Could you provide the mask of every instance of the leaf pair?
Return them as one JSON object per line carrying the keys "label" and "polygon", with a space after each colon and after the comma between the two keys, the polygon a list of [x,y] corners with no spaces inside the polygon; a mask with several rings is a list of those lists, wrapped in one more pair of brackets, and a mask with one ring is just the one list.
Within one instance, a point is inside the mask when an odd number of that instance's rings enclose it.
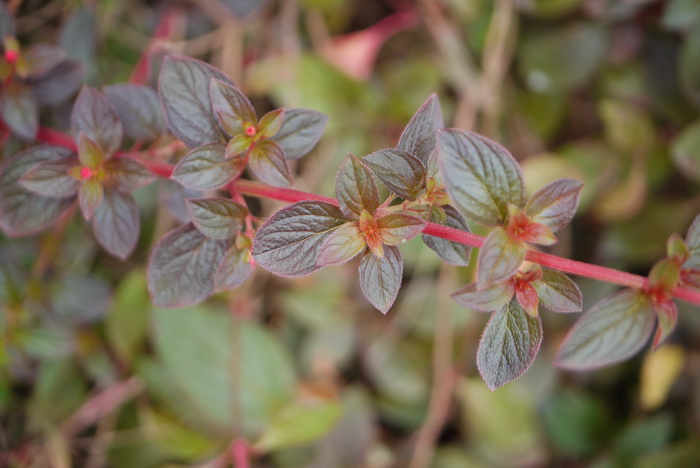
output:
{"label": "leaf pair", "polygon": [[319,112],[306,109],[278,109],[267,114],[258,121],[254,110],[247,97],[222,72],[198,60],[183,57],[169,56],[164,61],[159,80],[159,92],[169,127],[174,134],[193,149],[176,166],[172,177],[187,187],[202,190],[219,188],[239,176],[248,166],[258,178],[271,185],[284,186],[291,184],[292,179],[287,160],[298,158],[310,151],[318,141],[325,127],[327,117]]}
{"label": "leaf pair", "polygon": [[240,232],[248,212],[245,206],[224,198],[201,198],[186,200],[187,209],[191,222],[170,231],[157,243],[150,258],[148,270],[148,285],[154,303],[160,306],[175,307],[194,304],[206,298],[214,292],[231,289],[243,283],[253,271],[250,253],[251,242],[247,236]]}

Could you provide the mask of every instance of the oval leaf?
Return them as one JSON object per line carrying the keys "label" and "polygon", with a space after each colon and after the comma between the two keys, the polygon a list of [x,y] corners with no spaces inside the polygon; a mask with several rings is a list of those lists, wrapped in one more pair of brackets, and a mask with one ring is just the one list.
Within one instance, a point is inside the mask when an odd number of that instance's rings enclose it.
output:
{"label": "oval leaf", "polygon": [[319,251],[317,263],[323,266],[342,264],[350,260],[360,253],[367,247],[366,242],[357,222],[349,222],[336,229],[330,234],[326,238]]}
{"label": "oval leaf", "polygon": [[[453,265],[464,266],[468,265],[470,261],[471,249],[469,246],[437,237],[427,235],[423,235],[422,240],[428,247],[438,254],[441,259],[446,262]],[[432,210],[430,216],[430,221],[438,223],[467,232],[470,232],[468,225],[461,214],[453,207],[445,204],[442,208],[446,216],[444,222],[440,222],[438,215]]]}
{"label": "oval leaf", "polygon": [[386,149],[377,151],[363,157],[363,161],[369,166],[372,171],[388,189],[401,198],[409,200],[415,200],[423,191],[425,187],[425,182],[426,170],[424,165],[421,160],[409,153],[398,149]]}
{"label": "oval leaf", "polygon": [[186,154],[178,163],[174,169],[171,177],[187,187],[200,190],[207,190],[221,187],[240,175],[244,168],[244,159],[233,158],[229,160],[225,155],[225,145],[218,143],[199,146]]}
{"label": "oval leaf", "polygon": [[555,181],[547,185],[534,194],[528,201],[523,211],[530,217],[531,221],[543,224],[547,226],[553,231],[557,231],[569,223],[574,216],[579,202],[581,191],[583,187],[583,183],[575,179],[563,178]]}
{"label": "oval leaf", "polygon": [[162,109],[156,91],[149,87],[132,83],[120,83],[103,87],[103,92],[122,122],[125,134],[135,140],[153,140],[165,131],[165,122]]}
{"label": "oval leaf", "polygon": [[277,143],[271,140],[261,140],[250,150],[248,164],[253,173],[262,181],[271,185],[281,187],[291,185],[292,181],[292,177],[286,160],[282,150]]}
{"label": "oval leaf", "polygon": [[402,282],[403,266],[403,260],[399,249],[394,246],[385,246],[383,258],[378,257],[368,250],[364,255],[359,266],[359,275],[361,289],[364,295],[375,308],[386,314],[393,304],[397,296]]}
{"label": "oval leaf", "polygon": [[431,156],[435,150],[437,143],[437,138],[438,130],[443,128],[443,120],[439,101],[436,94],[432,94],[422,105],[413,116],[404,130],[400,138],[398,145],[398,149],[405,151],[413,155],[419,159],[427,166]]}
{"label": "oval leaf", "polygon": [[402,213],[390,213],[377,219],[377,227],[381,234],[382,242],[388,245],[400,245],[411,239],[421,232],[425,225],[425,221],[418,217]]}
{"label": "oval leaf", "polygon": [[254,108],[246,96],[237,88],[229,82],[225,82],[217,79],[212,79],[210,85],[210,93],[212,108],[222,128],[224,128],[229,135],[234,136],[240,132],[242,122],[247,122],[251,124],[257,123],[257,117]]}
{"label": "oval leaf", "polygon": [[507,150],[495,142],[477,134],[455,129],[445,129],[438,133],[438,153],[441,175],[453,203],[462,213],[480,223],[487,225],[501,225],[506,222],[508,213],[507,206],[509,202],[521,208],[524,202],[524,193],[521,170],[517,162]]}
{"label": "oval leaf", "polygon": [[23,85],[18,83],[11,83],[3,88],[0,94],[0,114],[4,122],[16,135],[25,140],[34,140],[39,126],[39,110],[36,102],[29,87]]}
{"label": "oval leaf", "polygon": [[214,290],[216,272],[228,249],[227,242],[210,238],[206,236],[196,229],[193,224],[189,223],[169,232],[157,243],[151,255],[148,267],[148,288],[155,305],[167,307],[178,307],[199,302],[209,296]]}
{"label": "oval leaf", "polygon": [[217,270],[215,274],[215,287],[216,291],[220,291],[232,289],[243,283],[249,277],[253,270],[253,266],[250,261],[250,249],[240,249],[234,244],[227,252]]}
{"label": "oval leaf", "polygon": [[74,152],[61,147],[44,145],[33,147],[19,153],[5,162],[0,168],[0,226],[9,236],[25,236],[34,234],[46,228],[68,210],[73,203],[74,198],[57,198],[41,196],[26,189],[19,181],[20,177],[42,162],[61,160],[75,156]]}
{"label": "oval leaf", "polygon": [[541,278],[531,283],[537,292],[542,305],[550,311],[560,313],[572,313],[581,312],[583,303],[581,291],[576,283],[567,276],[561,272],[549,269],[542,269],[543,274]]}
{"label": "oval leaf", "polygon": [[326,115],[316,111],[300,108],[286,109],[284,122],[278,132],[274,135],[273,140],[277,142],[282,149],[287,159],[297,159],[308,153],[317,144],[323,133],[328,119]]}
{"label": "oval leaf", "polygon": [[483,244],[480,250],[477,262],[477,284],[479,289],[488,288],[497,283],[510,280],[517,272],[525,257],[527,251],[525,243],[511,239],[503,228],[497,227],[491,231],[485,239]]}
{"label": "oval leaf", "polygon": [[492,312],[500,309],[508,303],[515,294],[515,286],[513,281],[507,281],[482,290],[477,289],[476,283],[470,283],[451,294],[451,297],[459,304],[466,308],[481,312]]}
{"label": "oval leaf", "polygon": [[637,290],[625,289],[602,299],[580,319],[568,333],[555,358],[555,364],[560,367],[577,370],[593,369],[623,361],[637,352],[645,344],[652,332],[656,320],[650,301]]}
{"label": "oval leaf", "polygon": [[223,240],[232,238],[239,231],[248,211],[244,206],[231,200],[223,198],[201,198],[199,199],[190,199],[186,200],[187,210],[190,218],[196,227],[204,234],[209,237]]}
{"label": "oval leaf", "polygon": [[75,101],[71,115],[71,123],[72,131],[76,142],[81,132],[85,134],[97,143],[104,152],[106,158],[110,157],[120,149],[123,136],[123,129],[122,124],[106,97],[92,87],[84,85]]}
{"label": "oval leaf", "polygon": [[256,262],[269,271],[278,276],[291,277],[307,275],[321,268],[317,263],[319,251],[327,236],[340,226],[347,222],[339,208],[332,204],[316,201],[303,201],[288,206],[276,212],[260,227],[256,234],[253,245],[253,256]]}
{"label": "oval leaf", "polygon": [[210,95],[210,83],[212,79],[217,79],[225,83],[233,85],[230,79],[220,71],[205,63],[195,59],[185,57],[169,56],[164,59],[159,78],[159,93],[168,125],[173,134],[183,141],[192,149],[206,144],[223,142],[224,138],[213,110]]}
{"label": "oval leaf", "polygon": [[70,171],[79,163],[73,155],[72,157],[56,161],[47,161],[36,166],[21,177],[20,181],[23,186],[33,192],[50,197],[69,197],[73,196],[78,192],[80,185],[80,181],[74,177],[70,175]]}
{"label": "oval leaf", "polygon": [[130,157],[118,157],[105,162],[104,169],[107,177],[105,181],[105,185],[119,189],[123,191],[132,191],[150,184],[154,179],[153,173],[144,165],[140,162]]}
{"label": "oval leaf", "polygon": [[477,366],[482,377],[490,389],[494,390],[516,379],[526,372],[534,360],[540,348],[543,335],[542,324],[539,316],[533,317],[525,312],[517,301],[513,300],[493,314],[481,338],[477,354]]}
{"label": "oval leaf", "polygon": [[348,216],[357,219],[364,209],[373,215],[379,205],[379,195],[378,188],[369,169],[354,155],[350,154],[343,160],[336,176],[336,195],[342,212]]}
{"label": "oval leaf", "polygon": [[93,231],[98,242],[110,253],[124,261],[133,251],[138,239],[140,228],[140,220],[138,208],[135,200],[131,194],[110,188],[104,190],[104,197],[94,215],[93,224]]}

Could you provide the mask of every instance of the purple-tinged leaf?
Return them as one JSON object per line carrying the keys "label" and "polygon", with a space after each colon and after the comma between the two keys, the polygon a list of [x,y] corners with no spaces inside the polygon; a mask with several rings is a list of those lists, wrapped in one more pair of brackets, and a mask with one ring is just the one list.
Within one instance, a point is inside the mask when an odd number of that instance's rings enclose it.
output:
{"label": "purple-tinged leaf", "polygon": [[451,297],[459,304],[466,308],[480,312],[493,312],[502,308],[509,302],[515,293],[515,286],[513,281],[506,281],[482,290],[478,290],[475,283],[470,283],[451,294]]}
{"label": "purple-tinged leaf", "polygon": [[583,183],[575,179],[561,178],[547,185],[535,193],[527,202],[523,211],[535,222],[540,223],[545,225],[555,232],[569,223],[574,216],[579,202],[581,191],[583,187]]}
{"label": "purple-tinged leaf", "polygon": [[259,122],[257,128],[261,138],[270,138],[277,134],[283,124],[285,117],[285,109],[281,108],[269,112],[262,117]]}
{"label": "purple-tinged leaf", "polygon": [[583,303],[581,291],[576,283],[567,276],[559,271],[548,269],[542,269],[542,277],[532,282],[532,285],[537,292],[542,305],[551,312],[560,313],[572,313],[581,312]]}
{"label": "purple-tinged leaf", "polygon": [[62,147],[44,145],[33,147],[21,152],[4,162],[0,169],[0,226],[9,236],[26,236],[34,234],[44,229],[56,220],[70,208],[74,201],[74,197],[62,198],[44,197],[29,191],[21,185],[19,179],[37,165],[46,162],[63,160],[75,156],[73,152]]}
{"label": "purple-tinged leaf", "polygon": [[123,125],[124,131],[127,136],[135,140],[153,140],[165,132],[165,120],[157,92],[149,87],[132,83],[120,83],[103,87],[103,92],[117,114]]}
{"label": "purple-tinged leaf", "polygon": [[150,184],[154,179],[153,173],[144,165],[135,159],[128,157],[117,157],[110,160],[105,163],[104,168],[106,175],[105,185],[111,187],[117,188],[123,191],[132,191]]}
{"label": "purple-tinged leaf", "polygon": [[404,243],[411,239],[420,233],[425,226],[425,221],[415,216],[403,213],[391,213],[377,219],[377,227],[380,233],[383,243],[389,245],[399,245]]}
{"label": "purple-tinged leaf", "polygon": [[489,388],[494,390],[516,379],[526,372],[534,360],[540,348],[543,336],[542,324],[540,316],[534,317],[526,313],[516,300],[512,300],[492,315],[481,338],[477,354],[477,365],[479,372]]}
{"label": "purple-tinged leaf", "polygon": [[385,246],[383,258],[378,257],[368,250],[363,256],[359,266],[359,276],[361,289],[364,295],[372,305],[384,314],[387,313],[393,304],[398,294],[401,285],[403,273],[403,261],[399,248],[394,246]]}
{"label": "purple-tinged leaf", "polygon": [[0,4],[0,38],[4,38],[7,36],[15,36],[15,24],[14,19],[12,14],[7,7],[5,1]]}
{"label": "purple-tinged leaf", "polygon": [[61,63],[66,57],[65,51],[60,47],[51,44],[41,43],[32,45],[23,51],[22,55],[26,68],[25,77],[38,77],[50,71]]}
{"label": "purple-tinged leaf", "polygon": [[250,261],[250,249],[240,249],[234,244],[227,252],[216,271],[215,276],[215,290],[220,291],[233,289],[247,280],[253,270],[253,266]]}
{"label": "purple-tinged leaf", "polygon": [[524,203],[524,191],[521,171],[517,162],[507,150],[495,142],[477,134],[456,129],[446,129],[439,132],[438,139],[438,157],[441,175],[454,206],[465,215],[482,224],[489,225],[503,225],[507,220],[508,213],[507,208],[508,203],[521,207]]}
{"label": "purple-tinged leaf", "polygon": [[555,364],[560,367],[575,370],[588,370],[617,363],[634,355],[647,341],[652,332],[655,321],[655,314],[650,300],[640,292],[632,289],[624,289],[603,299],[586,312],[568,333],[555,358]]}
{"label": "purple-tinged leaf", "polygon": [[411,119],[401,135],[398,145],[398,149],[405,151],[413,155],[419,159],[427,166],[431,156],[435,150],[437,143],[437,132],[444,127],[441,111],[440,104],[436,94],[432,94],[421,106]]}
{"label": "purple-tinged leaf", "polygon": [[426,170],[424,165],[421,160],[409,153],[398,149],[384,149],[368,154],[362,158],[372,171],[389,190],[401,198],[412,201],[419,197],[425,190],[425,183]]}
{"label": "purple-tinged leaf", "polygon": [[[700,272],[700,215],[698,215],[691,224],[686,235],[685,241],[690,254],[682,266],[682,269],[689,272],[696,271]],[[688,272],[684,274],[688,277]]]}
{"label": "purple-tinged leaf", "polygon": [[287,159],[297,159],[308,153],[317,144],[323,133],[328,119],[326,115],[316,111],[300,108],[287,109],[285,113],[285,118],[282,126],[273,138],[282,148]]}
{"label": "purple-tinged leaf", "polygon": [[342,162],[336,176],[336,195],[341,209],[344,214],[355,219],[359,217],[364,209],[371,214],[374,214],[380,204],[378,188],[369,169],[357,158],[350,153]]}
{"label": "purple-tinged leaf", "polygon": [[537,292],[530,282],[524,281],[519,281],[516,283],[515,296],[516,301],[527,314],[534,317],[538,316],[539,308],[539,297]]}
{"label": "purple-tinged leaf", "polygon": [[[465,266],[469,264],[471,252],[471,248],[463,244],[424,234],[422,237],[423,242],[431,249],[444,261],[452,265]],[[460,213],[453,207],[448,204],[442,207],[447,218],[442,223],[434,211],[431,211],[430,217],[430,221],[438,223],[467,232],[470,232],[468,225]]]}
{"label": "purple-tinged leaf", "polygon": [[248,210],[242,205],[226,198],[200,198],[186,200],[187,210],[190,218],[194,224],[201,232],[209,237],[223,240],[232,238],[238,233],[247,214]]}
{"label": "purple-tinged leaf", "polygon": [[657,302],[652,300],[652,306],[658,319],[658,326],[652,342],[653,349],[656,350],[667,338],[674,329],[676,325],[678,317],[678,311],[677,306],[672,299],[665,299]]}
{"label": "purple-tinged leaf", "polygon": [[189,223],[169,232],[157,243],[151,255],[148,267],[148,288],[155,305],[166,307],[178,307],[194,304],[203,300],[214,292],[216,271],[224,258],[228,248],[228,242],[207,237],[195,228],[193,224]]}
{"label": "purple-tinged leaf", "polygon": [[159,93],[168,125],[173,134],[191,148],[195,148],[206,144],[223,142],[224,138],[213,110],[209,91],[211,79],[217,79],[228,84],[233,85],[229,78],[215,68],[201,61],[187,57],[167,56],[163,63],[159,79]]}
{"label": "purple-tinged leaf", "polygon": [[103,200],[104,196],[104,187],[100,182],[94,179],[88,179],[83,181],[79,189],[78,195],[81,210],[85,219],[89,221]]}
{"label": "purple-tinged leaf", "polygon": [[493,229],[485,239],[479,253],[477,264],[477,281],[478,289],[483,289],[488,288],[495,284],[509,280],[517,273],[518,269],[524,260],[527,251],[525,243],[511,239],[503,228],[498,227]]}
{"label": "purple-tinged leaf", "polygon": [[133,251],[138,239],[140,228],[140,220],[138,208],[135,200],[131,194],[115,189],[106,188],[104,192],[104,198],[95,212],[93,220],[93,231],[98,242],[111,254],[123,260],[127,258]]}
{"label": "purple-tinged leaf", "polygon": [[275,141],[271,140],[259,140],[250,151],[248,157],[248,164],[250,169],[259,180],[271,185],[281,187],[291,185],[293,180],[286,160],[283,151]]}
{"label": "purple-tinged leaf", "polygon": [[36,166],[29,171],[20,178],[20,182],[24,187],[33,192],[50,197],[71,197],[77,194],[80,186],[80,181],[71,175],[70,171],[79,163],[73,155],[72,157],[55,161],[47,161]]}
{"label": "purple-tinged leaf", "polygon": [[336,229],[326,237],[319,251],[318,256],[317,264],[321,266],[337,265],[347,262],[362,252],[367,247],[366,242],[357,222],[349,222]]}
{"label": "purple-tinged leaf", "polygon": [[28,79],[33,94],[38,103],[43,106],[50,106],[59,104],[66,101],[79,90],[83,82],[83,68],[81,63],[75,60],[67,60],[51,70],[51,73],[35,79]]}
{"label": "purple-tinged leaf", "polygon": [[78,157],[81,165],[93,169],[97,168],[105,161],[105,156],[103,151],[99,144],[85,133],[81,132],[78,138]]}
{"label": "purple-tinged leaf", "polygon": [[310,274],[322,267],[317,264],[318,254],[326,238],[336,229],[348,221],[337,206],[328,203],[316,201],[303,201],[288,206],[274,213],[259,229],[256,234],[252,251],[255,261],[267,270],[276,275],[287,277],[295,277]]}
{"label": "purple-tinged leaf", "polygon": [[207,190],[221,187],[240,175],[244,168],[243,161],[236,158],[229,160],[225,158],[225,146],[220,143],[214,143],[201,146],[190,151],[180,160],[174,169],[171,177],[187,187],[200,190]]}
{"label": "purple-tinged leaf", "polygon": [[230,82],[226,82],[216,79],[212,79],[210,85],[210,92],[212,107],[220,125],[229,135],[233,136],[242,132],[242,123],[244,122],[255,125],[257,121],[256,113],[252,105],[246,96]]}
{"label": "purple-tinged leaf", "polygon": [[680,266],[675,259],[666,257],[658,261],[651,270],[648,276],[648,286],[654,289],[664,291],[671,291],[679,282],[681,273]]}
{"label": "purple-tinged leaf", "polygon": [[81,132],[86,134],[100,146],[104,152],[106,158],[108,159],[120,149],[123,136],[123,129],[122,124],[106,97],[92,87],[84,85],[75,101],[71,115],[71,126],[74,137],[77,141]]}
{"label": "purple-tinged leaf", "polygon": [[19,83],[11,83],[0,90],[0,113],[2,119],[13,132],[13,133],[25,140],[34,140],[39,126],[38,106],[29,87]]}

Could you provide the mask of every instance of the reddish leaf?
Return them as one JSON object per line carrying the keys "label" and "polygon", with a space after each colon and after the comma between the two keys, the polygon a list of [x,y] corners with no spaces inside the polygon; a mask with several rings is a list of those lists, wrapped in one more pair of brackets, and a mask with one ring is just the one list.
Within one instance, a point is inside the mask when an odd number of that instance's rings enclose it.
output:
{"label": "reddish leaf", "polygon": [[529,199],[524,210],[532,221],[543,224],[555,232],[569,223],[574,216],[579,202],[581,191],[583,187],[583,183],[573,179],[563,178],[555,181],[542,188]]}
{"label": "reddish leaf", "polygon": [[212,107],[214,112],[218,119],[220,125],[229,135],[234,136],[242,132],[242,123],[245,122],[255,125],[257,121],[256,113],[252,105],[246,96],[237,88],[232,83],[219,80],[220,79],[211,79],[210,92]]}
{"label": "reddish leaf", "polygon": [[402,282],[403,262],[401,254],[398,248],[394,246],[386,246],[384,250],[384,255],[381,259],[368,250],[363,256],[359,266],[360,284],[362,292],[372,305],[384,314],[386,314],[393,304],[397,296]]}
{"label": "reddish leaf", "polygon": [[23,51],[22,55],[26,68],[25,77],[37,77],[45,74],[60,64],[66,57],[65,51],[60,47],[51,44],[41,43],[32,45]]}
{"label": "reddish leaf", "polygon": [[7,125],[16,135],[25,140],[31,140],[35,139],[39,124],[38,106],[31,92],[30,88],[22,84],[16,83],[11,83],[0,90],[0,114],[3,120]]}
{"label": "reddish leaf", "polygon": [[209,237],[224,240],[234,237],[239,231],[248,212],[245,206],[228,199],[222,198],[202,198],[198,199],[190,199],[186,200],[187,210],[190,218],[198,230]]}
{"label": "reddish leaf", "polygon": [[110,160],[105,163],[104,168],[106,175],[105,185],[110,187],[117,188],[123,191],[132,191],[147,185],[151,183],[154,179],[153,173],[144,165],[135,159],[128,157],[118,157]]}
{"label": "reddish leaf", "polygon": [[412,117],[401,136],[398,145],[398,149],[405,151],[420,159],[426,167],[436,148],[438,130],[443,129],[443,122],[440,105],[439,101],[436,94],[432,94],[422,105]]}
{"label": "reddish leaf", "polygon": [[[465,266],[469,264],[471,253],[471,248],[463,244],[424,234],[422,237],[424,243],[435,252],[439,255],[442,260],[450,264],[461,266]],[[453,207],[449,205],[445,205],[441,207],[444,211],[445,215],[444,221],[438,219],[435,210],[431,211],[430,221],[438,223],[467,232],[470,232],[468,225],[461,214]]]}
{"label": "reddish leaf", "polygon": [[477,284],[479,289],[484,289],[496,284],[510,280],[517,272],[525,257],[527,249],[523,242],[511,239],[503,228],[498,227],[493,229],[485,239],[478,256],[477,267]]}
{"label": "reddish leaf", "polygon": [[165,122],[163,113],[157,93],[149,87],[132,83],[120,83],[103,87],[103,92],[117,114],[123,125],[125,134],[135,140],[152,140],[165,132]]}
{"label": "reddish leaf", "polygon": [[268,184],[281,187],[291,185],[292,181],[292,176],[283,152],[277,143],[272,140],[259,140],[250,151],[248,163],[250,168],[257,178]]}
{"label": "reddish leaf", "polygon": [[425,221],[418,217],[402,213],[391,213],[377,219],[377,227],[380,233],[381,239],[384,244],[391,245],[400,245],[413,238],[421,232],[425,225]]}
{"label": "reddish leaf", "polygon": [[373,172],[388,189],[401,198],[409,200],[414,200],[424,192],[426,171],[425,167],[421,160],[407,152],[396,149],[384,149],[366,155],[362,159],[370,168]]}
{"label": "reddish leaf", "polygon": [[25,188],[39,194],[51,197],[71,197],[77,194],[80,186],[80,181],[74,177],[70,175],[70,171],[79,163],[74,156],[68,158],[56,161],[47,161],[36,166],[21,177],[20,182]]}
{"label": "reddish leaf", "polygon": [[538,309],[539,299],[538,294],[534,287],[527,281],[515,281],[515,296],[518,303],[526,313],[534,317],[538,316]]}
{"label": "reddish leaf", "polygon": [[124,261],[133,252],[138,239],[140,227],[140,220],[138,208],[132,195],[116,189],[104,189],[104,197],[95,212],[93,220],[93,229],[96,239],[108,252]]}
{"label": "reddish leaf", "polygon": [[243,161],[235,158],[230,160],[226,159],[224,144],[215,143],[198,147],[186,154],[179,162],[174,169],[171,177],[187,187],[202,190],[207,190],[221,187],[240,175],[244,168]]}
{"label": "reddish leaf", "polygon": [[247,280],[253,270],[253,266],[250,261],[250,249],[246,248],[240,250],[235,244],[227,252],[216,271],[215,276],[215,290],[220,291],[232,289],[238,286]]}
{"label": "reddish leaf", "polygon": [[306,154],[315,146],[321,137],[325,128],[328,118],[327,116],[319,112],[307,109],[286,109],[285,116],[282,126],[273,138],[281,147],[287,159],[297,159]]}
{"label": "reddish leaf", "polygon": [[327,236],[319,250],[317,264],[321,266],[336,265],[344,263],[352,259],[366,249],[366,242],[357,222],[349,222],[336,229]]}
{"label": "reddish leaf", "polygon": [[678,317],[678,311],[677,306],[674,301],[670,299],[659,301],[653,301],[653,307],[658,319],[658,326],[653,341],[653,349],[656,350],[667,338],[674,329],[676,325]]}
{"label": "reddish leaf", "polygon": [[357,158],[350,153],[341,164],[336,177],[336,195],[342,212],[353,219],[357,219],[364,209],[371,214],[374,214],[379,205],[379,195],[378,188],[369,169]]}
{"label": "reddish leaf", "polygon": [[98,144],[103,151],[105,158],[109,159],[112,155],[120,149],[123,136],[123,129],[122,124],[105,96],[92,87],[85,85],[81,90],[74,104],[71,116],[71,125],[74,138],[78,140],[80,133],[84,133]]}
{"label": "reddish leaf", "polygon": [[532,282],[532,285],[538,293],[539,299],[544,307],[552,312],[561,313],[571,313],[580,312],[582,308],[582,295],[576,283],[567,276],[561,272],[549,269],[542,269],[542,278]]}
{"label": "reddish leaf", "polygon": [[515,286],[513,281],[505,281],[507,282],[498,283],[486,289],[478,290],[476,283],[470,283],[451,294],[451,297],[459,304],[466,308],[481,312],[492,312],[498,310],[507,304],[511,299],[515,293]]}

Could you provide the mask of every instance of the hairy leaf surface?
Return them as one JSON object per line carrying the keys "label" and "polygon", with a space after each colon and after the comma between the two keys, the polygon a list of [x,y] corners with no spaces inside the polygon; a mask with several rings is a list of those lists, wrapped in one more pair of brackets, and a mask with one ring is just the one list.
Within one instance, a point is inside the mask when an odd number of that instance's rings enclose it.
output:
{"label": "hairy leaf surface", "polygon": [[437,138],[438,130],[442,129],[444,125],[439,101],[436,94],[432,94],[421,106],[411,119],[401,135],[398,145],[398,149],[405,151],[420,159],[425,166],[427,166],[431,156],[435,150],[437,143]]}
{"label": "hairy leaf surface", "polygon": [[583,301],[581,292],[577,284],[567,276],[559,271],[548,269],[543,269],[541,278],[531,283],[537,292],[542,305],[549,310],[553,312],[564,313],[574,313],[582,311]]}
{"label": "hairy leaf surface", "polygon": [[359,217],[364,209],[373,215],[379,205],[379,195],[378,188],[369,169],[356,157],[350,154],[341,163],[336,178],[336,195],[341,209],[344,214],[355,219]]}
{"label": "hairy leaf surface", "polygon": [[527,251],[525,243],[511,239],[503,228],[497,227],[491,231],[484,241],[479,253],[477,264],[477,283],[479,289],[487,288],[499,282],[510,280],[517,272],[519,267],[524,260]]}
{"label": "hairy leaf surface", "polygon": [[361,290],[370,303],[384,314],[388,312],[397,297],[402,282],[403,266],[403,260],[399,248],[391,245],[384,248],[384,256],[380,258],[375,255],[370,251],[366,251],[359,265],[359,275]]}
{"label": "hairy leaf surface", "polygon": [[209,237],[223,240],[232,238],[240,229],[248,211],[243,205],[228,199],[219,197],[215,198],[210,198],[190,199],[186,200],[187,211],[193,223],[201,232]]}
{"label": "hairy leaf surface", "polygon": [[409,153],[398,149],[384,149],[368,154],[362,158],[372,171],[388,189],[401,198],[409,200],[415,200],[425,190],[425,182],[426,170],[424,165],[421,160]]}
{"label": "hairy leaf surface", "polygon": [[172,172],[172,178],[189,188],[204,190],[219,188],[237,177],[244,170],[243,159],[226,159],[224,144],[214,143],[198,147],[186,154],[178,163]]}
{"label": "hairy leaf surface", "polygon": [[450,295],[458,304],[470,309],[481,312],[492,312],[500,309],[508,303],[515,294],[515,287],[513,281],[509,281],[496,284],[486,289],[478,290],[476,283],[469,283]]}
{"label": "hairy leaf surface", "polygon": [[415,216],[402,213],[391,213],[377,219],[377,226],[381,233],[382,240],[385,244],[392,245],[399,245],[411,239],[421,232],[425,225],[425,221]]}
{"label": "hairy leaf surface", "polygon": [[521,208],[524,202],[524,193],[521,170],[516,161],[507,150],[495,142],[477,134],[456,129],[444,129],[438,135],[438,153],[441,175],[453,203],[462,213],[480,223],[487,225],[501,225],[506,222],[508,213],[507,208],[509,202]]}
{"label": "hairy leaf surface", "polygon": [[319,251],[327,236],[336,229],[348,221],[337,206],[328,203],[316,201],[303,201],[288,206],[276,212],[258,230],[253,243],[253,256],[257,263],[272,273],[280,276],[291,277],[307,275],[321,268],[317,263]]}
{"label": "hairy leaf surface", "polygon": [[547,185],[534,194],[528,201],[525,207],[524,212],[530,217],[532,221],[546,225],[553,231],[557,231],[569,223],[574,216],[579,202],[581,191],[583,187],[583,183],[575,179],[563,178],[555,181]]}
{"label": "hairy leaf surface", "polygon": [[249,260],[250,249],[240,249],[234,244],[226,253],[215,274],[215,290],[220,291],[232,289],[243,283],[249,277],[253,270],[253,266]]}
{"label": "hairy leaf surface", "polygon": [[280,145],[287,159],[297,159],[308,153],[317,144],[323,133],[328,119],[327,115],[321,113],[313,110],[298,108],[286,109],[284,122],[278,132],[274,135],[273,139]]}
{"label": "hairy leaf surface", "polygon": [[271,140],[261,140],[250,150],[248,163],[250,168],[257,178],[266,183],[275,186],[282,187],[291,185],[292,181],[292,177],[283,151],[275,141]]}
{"label": "hairy leaf surface", "polygon": [[319,251],[317,263],[322,266],[342,264],[350,260],[367,248],[366,242],[357,222],[349,222],[336,229],[326,237]]}

